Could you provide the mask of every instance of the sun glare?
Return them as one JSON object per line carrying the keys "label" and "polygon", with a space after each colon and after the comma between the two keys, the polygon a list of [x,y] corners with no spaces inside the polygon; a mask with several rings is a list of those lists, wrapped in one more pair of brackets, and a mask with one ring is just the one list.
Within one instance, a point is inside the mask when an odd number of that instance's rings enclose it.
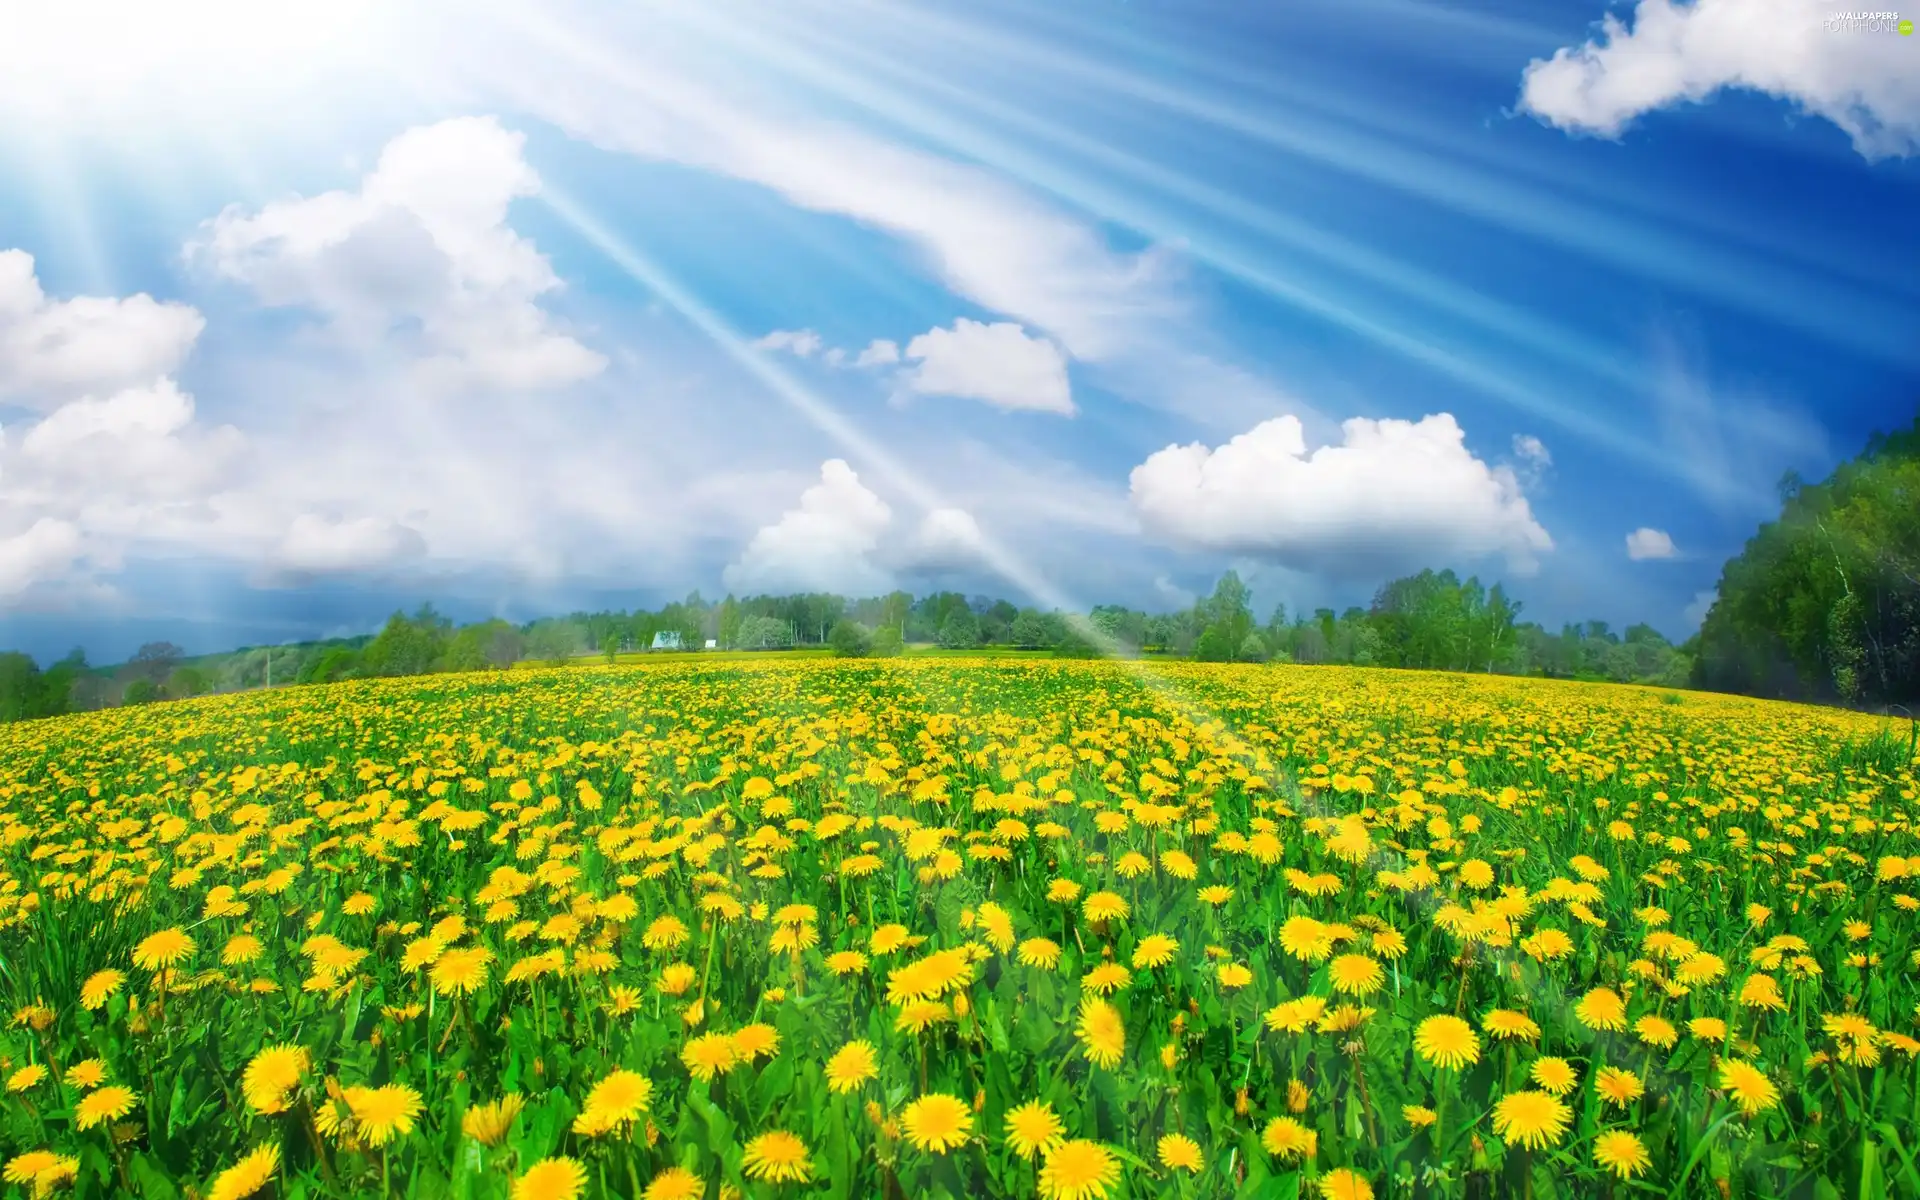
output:
{"label": "sun glare", "polygon": [[50,4],[21,0],[0,0],[0,23],[9,44],[9,67],[0,77],[0,110],[56,127],[107,121],[117,127],[283,98],[336,76],[377,65],[393,27],[413,6],[362,0],[173,0],[65,0]]}

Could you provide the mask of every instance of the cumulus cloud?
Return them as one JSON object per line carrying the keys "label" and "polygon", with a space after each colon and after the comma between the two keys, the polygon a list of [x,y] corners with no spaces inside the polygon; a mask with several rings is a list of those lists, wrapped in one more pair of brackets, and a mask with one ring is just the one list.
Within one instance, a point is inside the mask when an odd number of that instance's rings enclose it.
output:
{"label": "cumulus cloud", "polygon": [[369,516],[335,521],[310,513],[297,516],[271,555],[271,565],[280,571],[297,577],[352,572],[387,566],[424,555],[427,545],[418,531],[389,519]]}
{"label": "cumulus cloud", "polygon": [[937,327],[910,340],[903,356],[916,365],[902,373],[903,383],[915,393],[975,399],[1008,410],[1030,410],[1072,415],[1075,411],[1069,385],[1065,358],[1058,346],[1044,338],[1031,336],[1016,322],[983,323],[961,317],[951,329]]}
{"label": "cumulus cloud", "polygon": [[1174,545],[1251,557],[1338,576],[1502,555],[1515,572],[1530,572],[1554,542],[1534,518],[1520,482],[1510,468],[1485,464],[1466,448],[1463,432],[1450,414],[1440,413],[1415,421],[1354,418],[1343,423],[1343,442],[1308,451],[1301,422],[1291,415],[1269,420],[1215,449],[1199,443],[1170,446],[1152,455],[1131,473],[1131,499],[1147,532]]}
{"label": "cumulus cloud", "polygon": [[905,551],[903,567],[925,574],[953,573],[979,568],[983,560],[983,533],[973,515],[964,509],[945,507],[932,510],[924,517]]}
{"label": "cumulus cloud", "polygon": [[7,492],[15,502],[36,498],[52,505],[91,509],[98,518],[112,502],[151,503],[203,497],[221,485],[245,441],[233,426],[196,426],[194,399],[164,377],[149,386],[124,390],[103,399],[84,397],[66,404],[28,428],[7,465],[11,472]]}
{"label": "cumulus cloud", "polygon": [[1870,158],[1911,154],[1920,149],[1920,72],[1914,64],[1911,40],[1891,30],[1833,28],[1834,6],[1819,0],[1640,0],[1630,23],[1606,13],[1598,37],[1529,64],[1522,81],[1522,108],[1561,128],[1615,137],[1643,113],[1681,102],[1701,102],[1723,89],[1753,90],[1786,99],[1842,128],[1860,153]]}
{"label": "cumulus cloud", "polygon": [[854,365],[860,367],[869,367],[896,364],[900,361],[900,351],[896,342],[886,339],[876,339],[863,349],[854,361]]}
{"label": "cumulus cloud", "polygon": [[740,593],[827,591],[858,595],[878,594],[892,589],[892,575],[876,563],[874,556],[893,518],[889,506],[861,482],[856,472],[842,459],[831,459],[822,464],[820,480],[802,493],[798,505],[755,533],[739,558],[724,569],[723,582],[729,590]]}
{"label": "cumulus cloud", "polygon": [[249,287],[263,304],[306,308],[323,315],[339,335],[360,346],[408,346],[420,381],[444,388],[483,387],[533,391],[577,382],[601,372],[606,359],[557,329],[538,300],[561,286],[544,255],[505,223],[512,200],[538,193],[541,181],[522,156],[523,135],[502,129],[492,118],[459,118],[409,130],[392,139],[358,189],[278,201],[251,215],[233,207],[205,225],[189,250],[190,257]]}
{"label": "cumulus cloud", "polygon": [[64,301],[47,298],[37,278],[34,258],[23,250],[0,250],[0,398],[36,407],[51,407],[74,395],[110,389],[148,380],[177,370],[205,326],[204,318],[193,308],[184,304],[157,301],[145,293],[124,297],[75,297]]}
{"label": "cumulus cloud", "polygon": [[1626,547],[1629,558],[1635,561],[1671,559],[1677,557],[1677,550],[1670,535],[1664,531],[1642,526],[1626,536]]}
{"label": "cumulus cloud", "polygon": [[800,358],[808,358],[820,351],[823,343],[819,333],[809,330],[773,330],[753,343],[756,348],[770,352],[788,352]]}
{"label": "cumulus cloud", "polygon": [[47,580],[61,578],[70,574],[83,554],[83,540],[80,530],[69,522],[42,516],[22,531],[0,538],[0,595],[14,597]]}

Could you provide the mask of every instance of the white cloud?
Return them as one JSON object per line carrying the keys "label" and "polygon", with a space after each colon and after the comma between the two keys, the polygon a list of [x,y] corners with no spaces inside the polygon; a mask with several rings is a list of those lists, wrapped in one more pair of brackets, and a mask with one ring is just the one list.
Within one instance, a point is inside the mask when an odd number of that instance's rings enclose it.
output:
{"label": "white cloud", "polygon": [[1198,599],[1196,593],[1176,583],[1163,573],[1153,578],[1153,587],[1157,595],[1177,610],[1191,609]]}
{"label": "white cloud", "polygon": [[1548,449],[1536,435],[1518,434],[1513,438],[1513,452],[1522,462],[1542,470],[1552,466],[1552,458]]}
{"label": "white cloud", "polygon": [[893,517],[890,507],[860,481],[857,473],[842,459],[831,459],[822,464],[819,482],[805,489],[797,506],[756,532],[739,558],[723,571],[723,582],[730,591],[742,594],[802,591],[827,591],[856,595],[880,594],[893,588],[892,575],[875,563],[874,556]]}
{"label": "white cloud", "polygon": [[69,574],[83,554],[83,541],[80,531],[71,523],[43,516],[23,531],[0,538],[0,595],[14,597],[47,580],[61,578]]}
{"label": "white cloud", "polygon": [[1343,423],[1343,443],[1308,451],[1301,423],[1292,415],[1269,420],[1214,450],[1200,443],[1163,448],[1132,471],[1131,498],[1147,532],[1176,545],[1247,556],[1340,576],[1504,554],[1513,571],[1531,572],[1553,541],[1533,517],[1522,487],[1509,467],[1490,467],[1467,451],[1462,431],[1450,414],[1441,413],[1416,422],[1354,418]]}
{"label": "white cloud", "polygon": [[522,157],[523,136],[501,128],[492,118],[460,118],[408,130],[392,140],[358,190],[275,202],[250,215],[233,207],[205,224],[189,256],[248,286],[264,305],[305,307],[324,315],[338,334],[361,348],[404,346],[414,354],[416,379],[443,389],[482,387],[530,391],[572,384],[601,372],[605,358],[555,329],[539,298],[561,287],[545,256],[505,223],[513,199],[538,193],[541,182]]}
{"label": "white cloud", "polygon": [[963,509],[947,507],[932,510],[926,514],[906,549],[903,568],[923,574],[941,574],[981,569],[983,561],[984,535],[973,514]]}
{"label": "white cloud", "polygon": [[915,393],[976,399],[1007,410],[1030,410],[1072,415],[1075,409],[1070,390],[1065,359],[1058,347],[1047,339],[1029,336],[1018,324],[1010,322],[984,323],[960,317],[951,329],[935,328],[910,340],[903,356],[917,365],[903,372],[902,381]]}
{"label": "white cloud", "polygon": [[767,187],[798,208],[841,215],[904,240],[947,287],[978,305],[1044,331],[1076,359],[1097,360],[1136,349],[1143,327],[1183,312],[1173,258],[1158,249],[1133,255],[1112,250],[1097,230],[984,169],[895,144],[847,126],[798,118],[787,100],[754,89],[707,81],[696,65],[703,47],[676,39],[672,28],[655,22],[640,39],[602,28],[608,18],[576,5],[554,4],[540,10],[521,9],[508,29],[465,28],[461,32],[474,73],[464,86],[539,114],[568,132],[607,148],[694,166]]}
{"label": "white cloud", "polygon": [[77,297],[63,301],[48,299],[38,281],[33,257],[20,249],[0,250],[0,397],[39,407],[50,407],[72,396],[147,381],[178,369],[204,327],[204,318],[191,306],[160,302],[143,293],[121,298]]}
{"label": "white cloud", "polygon": [[1626,536],[1626,547],[1629,558],[1635,561],[1671,559],[1677,557],[1677,550],[1669,533],[1656,529],[1642,526]]}
{"label": "white cloud", "polygon": [[385,566],[424,555],[427,543],[415,529],[381,517],[363,517],[345,520],[330,520],[305,512],[296,517],[270,558],[274,568],[299,576],[353,572]]}
{"label": "white cloud", "polygon": [[809,358],[820,350],[823,343],[819,334],[812,330],[774,330],[756,340],[753,344],[758,349],[769,352],[788,352],[800,358]]}
{"label": "white cloud", "polygon": [[1562,128],[1616,137],[1639,115],[1677,103],[1703,101],[1722,89],[1754,90],[1789,100],[1845,130],[1860,153],[1871,158],[1920,152],[1920,71],[1914,60],[1912,40],[1892,32],[1829,28],[1836,6],[1820,0],[1639,0],[1631,24],[1605,13],[1600,36],[1530,64],[1523,77],[1521,107]]}
{"label": "white cloud", "polygon": [[868,367],[894,364],[900,361],[900,351],[896,342],[885,339],[876,339],[861,351],[853,363],[858,367]]}
{"label": "white cloud", "polygon": [[1518,462],[1516,475],[1524,489],[1530,489],[1538,486],[1553,463],[1552,457],[1547,447],[1537,436],[1525,434],[1514,435],[1512,443],[1513,453]]}
{"label": "white cloud", "polygon": [[7,486],[0,490],[16,503],[37,499],[52,506],[88,509],[98,518],[116,502],[135,505],[202,498],[219,487],[245,440],[231,425],[208,429],[194,425],[194,401],[167,378],[147,386],[125,390],[101,400],[87,397],[68,403],[28,428],[8,464]]}

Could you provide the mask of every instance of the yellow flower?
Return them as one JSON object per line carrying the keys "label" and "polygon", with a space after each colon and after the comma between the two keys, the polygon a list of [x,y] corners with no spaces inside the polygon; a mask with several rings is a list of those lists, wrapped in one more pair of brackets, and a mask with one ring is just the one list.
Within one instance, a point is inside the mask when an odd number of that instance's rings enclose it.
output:
{"label": "yellow flower", "polygon": [[391,1083],[377,1088],[349,1087],[344,1090],[343,1097],[353,1118],[358,1136],[374,1147],[384,1146],[396,1137],[411,1133],[422,1106],[420,1094],[406,1085]]}
{"label": "yellow flower", "polygon": [[686,1168],[672,1167],[655,1174],[649,1182],[642,1196],[642,1200],[700,1200],[705,1195],[706,1185],[703,1179]]}
{"label": "yellow flower", "polygon": [[1537,1041],[1541,1034],[1540,1026],[1524,1013],[1506,1009],[1493,1009],[1482,1016],[1482,1028],[1493,1038],[1499,1040]]}
{"label": "yellow flower", "polygon": [[743,1168],[749,1178],[771,1182],[805,1182],[813,1171],[805,1141],[790,1132],[776,1130],[760,1134],[748,1142],[743,1151]]}
{"label": "yellow flower", "polygon": [[1220,965],[1217,970],[1217,978],[1222,988],[1231,989],[1243,987],[1250,983],[1253,977],[1250,969],[1239,963],[1228,962]]}
{"label": "yellow flower", "polygon": [[1018,949],[1018,959],[1022,965],[1051,971],[1060,961],[1062,950],[1058,944],[1048,939],[1040,937],[1032,937],[1020,943]]}
{"label": "yellow flower", "polygon": [[574,1132],[592,1136],[624,1130],[647,1112],[653,1089],[651,1082],[639,1073],[617,1068],[590,1090],[573,1125]]}
{"label": "yellow flower", "polygon": [[1136,969],[1155,969],[1171,961],[1179,949],[1179,941],[1169,936],[1154,932],[1142,938],[1136,946],[1131,957],[1131,964]]}
{"label": "yellow flower", "polygon": [[96,1087],[106,1079],[107,1071],[105,1063],[96,1057],[79,1062],[65,1071],[65,1082],[69,1085],[85,1090]]}
{"label": "yellow flower", "polygon": [[433,963],[429,976],[434,992],[443,996],[471,994],[485,983],[492,954],[486,947],[476,947],[446,950]]}
{"label": "yellow flower", "polygon": [[1281,1161],[1311,1160],[1317,1152],[1317,1134],[1291,1117],[1282,1116],[1271,1119],[1263,1129],[1261,1139],[1262,1147]]}
{"label": "yellow flower", "polygon": [[104,969],[91,974],[81,988],[81,1005],[88,1010],[97,1010],[103,1007],[111,998],[119,993],[125,981],[124,973],[111,969]]}
{"label": "yellow flower", "polygon": [[1575,1006],[1575,1016],[1583,1024],[1596,1031],[1617,1031],[1625,1028],[1626,1005],[1623,999],[1613,990],[1605,988],[1595,988],[1587,993]]}
{"label": "yellow flower", "polygon": [[462,1118],[462,1131],[468,1137],[484,1146],[493,1147],[501,1143],[524,1104],[523,1098],[518,1093],[512,1093],[488,1104],[471,1106]]}
{"label": "yellow flower", "polygon": [[872,1044],[864,1040],[856,1040],[845,1045],[827,1061],[825,1072],[830,1090],[838,1094],[845,1094],[857,1090],[866,1082],[878,1077],[877,1054]]}
{"label": "yellow flower", "polygon": [[1438,1014],[1426,1018],[1415,1028],[1414,1050],[1425,1061],[1446,1070],[1456,1070],[1479,1061],[1479,1038],[1464,1020],[1449,1014]]}
{"label": "yellow flower", "polygon": [[1564,1059],[1557,1057],[1544,1057],[1535,1061],[1528,1075],[1537,1086],[1554,1096],[1562,1096],[1573,1089],[1577,1078],[1573,1067]]}
{"label": "yellow flower", "polygon": [[48,1077],[47,1068],[39,1064],[31,1064],[15,1071],[8,1077],[6,1086],[9,1093],[19,1093],[27,1091],[36,1086]]}
{"label": "yellow flower", "polygon": [[1614,1067],[1602,1068],[1594,1077],[1594,1090],[1610,1105],[1623,1108],[1644,1095],[1644,1087],[1640,1080],[1633,1072]]}
{"label": "yellow flower", "polygon": [[1047,1156],[1038,1176],[1038,1187],[1043,1200],[1101,1200],[1119,1179],[1120,1167],[1118,1159],[1103,1145],[1089,1140],[1074,1140],[1061,1143]]}
{"label": "yellow flower", "polygon": [[1324,1200],[1372,1200],[1373,1192],[1370,1184],[1365,1177],[1350,1169],[1341,1168],[1329,1172],[1320,1178],[1318,1188]]}
{"label": "yellow flower", "polygon": [[1492,1123],[1495,1134],[1511,1144],[1516,1143],[1533,1151],[1557,1144],[1566,1132],[1571,1114],[1568,1106],[1544,1091],[1524,1090],[1506,1095],[1494,1106]]}
{"label": "yellow flower", "polygon": [[1064,1137],[1064,1125],[1048,1103],[1037,1101],[1029,1101],[1006,1112],[1004,1118],[1006,1143],[1019,1156],[1029,1160],[1038,1155],[1047,1155]]}
{"label": "yellow flower", "polygon": [[136,1094],[124,1086],[110,1085],[93,1091],[79,1101],[74,1111],[75,1125],[81,1130],[87,1130],[120,1118],[132,1110],[136,1102]]}
{"label": "yellow flower", "polygon": [[587,1174],[583,1165],[572,1157],[554,1156],[540,1160],[527,1169],[513,1184],[510,1200],[577,1200],[584,1192],[587,1182]]}
{"label": "yellow flower", "polygon": [[1190,1173],[1197,1173],[1203,1169],[1204,1160],[1200,1147],[1193,1139],[1177,1132],[1161,1136],[1157,1146],[1157,1156],[1162,1165],[1172,1170],[1184,1170]]}
{"label": "yellow flower", "polygon": [[773,1026],[761,1022],[742,1027],[733,1034],[733,1046],[736,1056],[741,1062],[750,1064],[758,1058],[771,1057],[778,1052],[780,1036]]}
{"label": "yellow flower", "polygon": [[1082,1004],[1076,1031],[1088,1059],[1098,1066],[1111,1069],[1118,1065],[1124,1054],[1126,1040],[1124,1024],[1118,1011],[1106,1000],[1090,998]]}
{"label": "yellow flower", "polygon": [[908,1141],[918,1150],[944,1153],[965,1143],[972,1130],[972,1112],[964,1102],[953,1096],[937,1093],[921,1097],[908,1104],[901,1114],[901,1123]]}
{"label": "yellow flower", "polygon": [[711,1080],[715,1075],[728,1073],[739,1062],[731,1037],[717,1033],[709,1033],[691,1039],[682,1049],[681,1058],[694,1078],[703,1083]]}
{"label": "yellow flower", "polygon": [[270,1143],[258,1147],[241,1158],[235,1165],[224,1170],[214,1181],[207,1195],[207,1200],[242,1200],[265,1188],[280,1166],[280,1147]]}
{"label": "yellow flower", "polygon": [[1346,954],[1335,958],[1329,966],[1329,976],[1334,989],[1344,994],[1367,996],[1380,989],[1385,979],[1385,972],[1378,962],[1370,956],[1359,954]]}
{"label": "yellow flower", "polygon": [[156,971],[171,967],[189,957],[195,949],[195,942],[184,930],[174,927],[151,935],[140,942],[133,952],[133,960],[136,966],[149,971]]}
{"label": "yellow flower", "polygon": [[1719,1087],[1730,1095],[1743,1113],[1752,1116],[1777,1106],[1780,1095],[1778,1088],[1770,1081],[1765,1072],[1748,1062],[1730,1059],[1721,1064],[1718,1080]]}
{"label": "yellow flower", "polygon": [[290,1092],[296,1088],[310,1067],[310,1053],[303,1047],[292,1045],[279,1045],[265,1048],[255,1054],[242,1074],[242,1091],[248,1106],[257,1112],[270,1115],[286,1111],[290,1106]]}
{"label": "yellow flower", "polygon": [[1594,1162],[1602,1168],[1611,1171],[1620,1179],[1625,1180],[1645,1171],[1650,1165],[1650,1157],[1640,1139],[1633,1133],[1621,1130],[1612,1130],[1600,1133],[1594,1140]]}

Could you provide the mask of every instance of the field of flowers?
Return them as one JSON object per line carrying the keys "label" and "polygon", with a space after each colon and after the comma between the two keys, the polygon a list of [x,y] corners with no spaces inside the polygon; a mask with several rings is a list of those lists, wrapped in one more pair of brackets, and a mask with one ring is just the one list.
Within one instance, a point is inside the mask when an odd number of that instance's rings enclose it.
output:
{"label": "field of flowers", "polygon": [[1920,871],[1909,746],[1866,717],[1702,695],[1509,679],[1321,668],[942,661],[671,664],[360,682],[125,709],[0,729],[0,1188],[6,1196],[282,1197],[918,1197],[1839,1196],[1920,1195],[1916,1020]]}

